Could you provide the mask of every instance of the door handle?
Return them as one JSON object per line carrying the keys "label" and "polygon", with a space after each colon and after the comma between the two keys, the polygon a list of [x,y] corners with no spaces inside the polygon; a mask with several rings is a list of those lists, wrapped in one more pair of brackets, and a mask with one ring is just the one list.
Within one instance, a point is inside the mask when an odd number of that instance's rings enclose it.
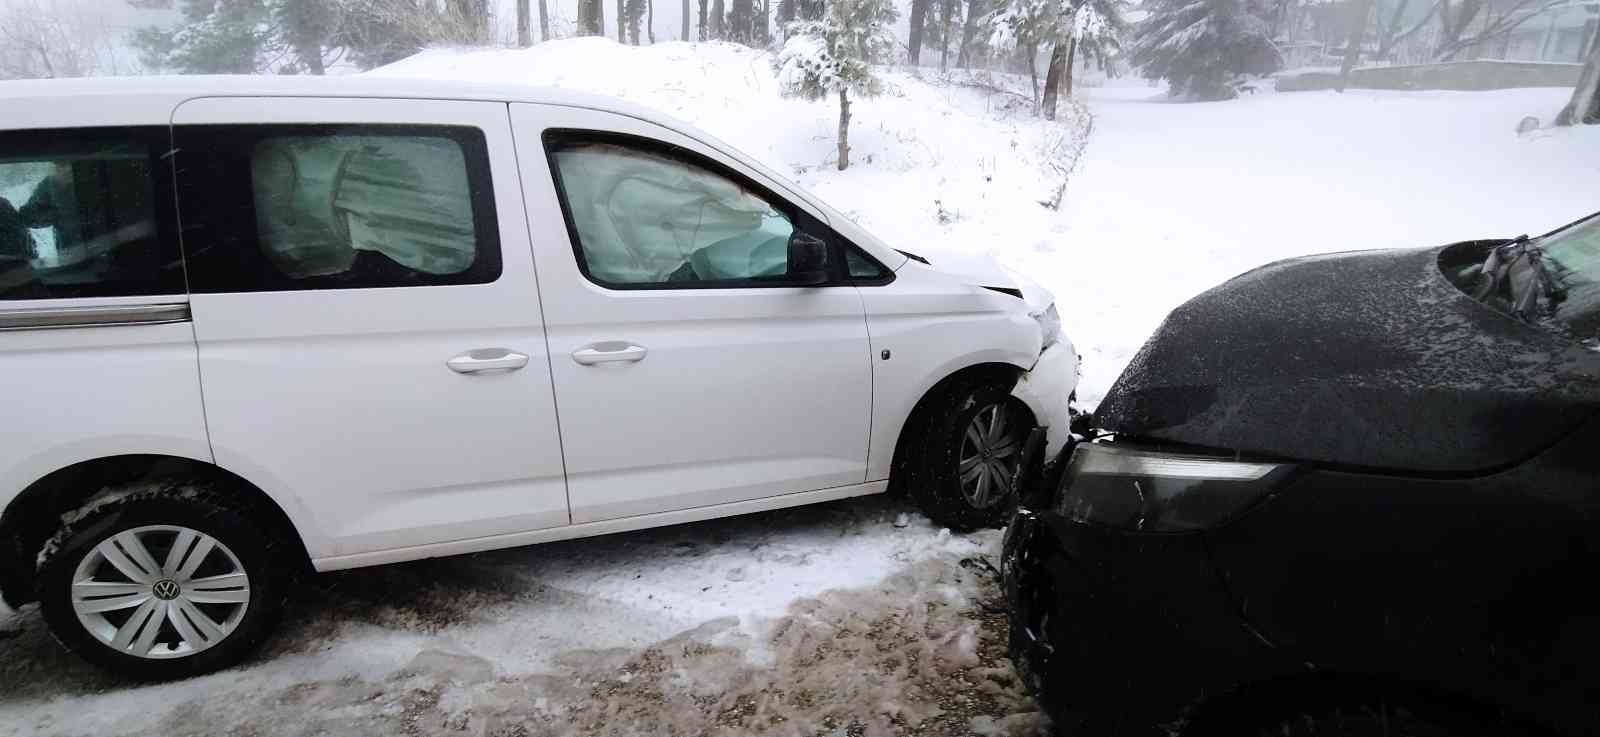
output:
{"label": "door handle", "polygon": [[529,361],[529,355],[501,348],[487,348],[472,350],[449,359],[445,364],[452,370],[458,373],[467,374],[497,371],[512,371],[523,368]]}
{"label": "door handle", "polygon": [[606,341],[588,345],[575,351],[571,355],[576,362],[583,365],[591,365],[612,362],[638,362],[646,357],[648,351],[645,347],[623,341]]}

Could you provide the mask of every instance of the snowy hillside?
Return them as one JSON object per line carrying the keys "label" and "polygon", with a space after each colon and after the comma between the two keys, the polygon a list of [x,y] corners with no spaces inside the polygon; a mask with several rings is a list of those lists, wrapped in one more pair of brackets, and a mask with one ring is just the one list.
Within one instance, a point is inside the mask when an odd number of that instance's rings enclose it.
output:
{"label": "snowy hillside", "polygon": [[1132,354],[1172,307],[1237,272],[1283,257],[1348,249],[1434,245],[1457,239],[1542,232],[1600,207],[1600,129],[1549,130],[1518,136],[1512,131],[1525,114],[1550,118],[1570,92],[1562,89],[1526,89],[1479,93],[1366,91],[1265,94],[1227,103],[1176,104],[1140,80],[1114,80],[1110,87],[1084,89],[1094,125],[1059,212],[1042,207],[1073,163],[1086,121],[1075,107],[1056,125],[1030,117],[1023,99],[890,71],[890,94],[852,105],[852,168],[840,173],[833,168],[834,106],[780,98],[767,54],[731,44],[665,44],[633,48],[590,37],[550,43],[519,51],[431,51],[376,71],[381,74],[554,85],[624,97],[694,123],[797,180],[898,248],[949,259],[952,253],[987,251],[1056,292],[1066,329],[1084,355],[1083,400],[1095,403]]}

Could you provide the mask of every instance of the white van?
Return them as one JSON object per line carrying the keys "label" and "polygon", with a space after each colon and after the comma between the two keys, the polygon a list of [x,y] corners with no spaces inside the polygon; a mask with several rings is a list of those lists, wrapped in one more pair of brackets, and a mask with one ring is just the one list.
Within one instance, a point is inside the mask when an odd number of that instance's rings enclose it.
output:
{"label": "white van", "polygon": [[1063,442],[1078,362],[1047,293],[1000,274],[960,277],[884,245],[798,187],[696,129],[614,101],[565,92],[374,79],[195,78],[0,82],[0,548],[0,591],[10,608],[35,600],[59,640],[90,661],[137,678],[178,678],[234,663],[270,631],[292,573],[341,569],[594,535],[906,489],[934,521],[959,529],[998,523],[1012,495],[1011,472],[1030,429],[1048,424],[1050,446]]}

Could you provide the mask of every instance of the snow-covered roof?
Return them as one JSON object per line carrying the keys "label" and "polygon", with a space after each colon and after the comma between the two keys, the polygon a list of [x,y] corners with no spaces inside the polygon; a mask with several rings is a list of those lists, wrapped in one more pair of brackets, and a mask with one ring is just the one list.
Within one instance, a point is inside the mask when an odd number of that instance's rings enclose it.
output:
{"label": "snow-covered roof", "polygon": [[342,76],[253,76],[187,75],[0,81],[0,129],[111,125],[163,125],[169,122],[174,108],[186,100],[205,97],[362,97],[404,99],[443,99],[556,104],[615,112],[681,129],[684,124],[660,113],[612,98],[558,88],[360,75]]}

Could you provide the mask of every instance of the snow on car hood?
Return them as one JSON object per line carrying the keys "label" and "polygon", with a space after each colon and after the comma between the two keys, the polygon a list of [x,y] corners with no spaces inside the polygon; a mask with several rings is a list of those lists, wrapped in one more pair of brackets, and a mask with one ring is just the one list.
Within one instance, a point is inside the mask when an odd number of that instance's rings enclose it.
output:
{"label": "snow on car hood", "polygon": [[980,287],[1018,290],[1028,307],[1030,314],[1037,314],[1048,308],[1055,300],[1051,292],[1024,276],[1002,265],[987,253],[960,251],[931,250],[916,252],[915,257],[926,261],[931,268],[957,278],[970,285]]}
{"label": "snow on car hood", "polygon": [[1524,323],[1477,302],[1451,284],[1440,271],[1441,257],[1459,266],[1481,258],[1491,241],[1417,250],[1351,252],[1283,261],[1238,276],[1175,309],[1129,364],[1099,406],[1095,416],[1103,430],[1211,448],[1365,467],[1444,472],[1482,471],[1516,463],[1554,442],[1600,406],[1600,356],[1561,336]]}

